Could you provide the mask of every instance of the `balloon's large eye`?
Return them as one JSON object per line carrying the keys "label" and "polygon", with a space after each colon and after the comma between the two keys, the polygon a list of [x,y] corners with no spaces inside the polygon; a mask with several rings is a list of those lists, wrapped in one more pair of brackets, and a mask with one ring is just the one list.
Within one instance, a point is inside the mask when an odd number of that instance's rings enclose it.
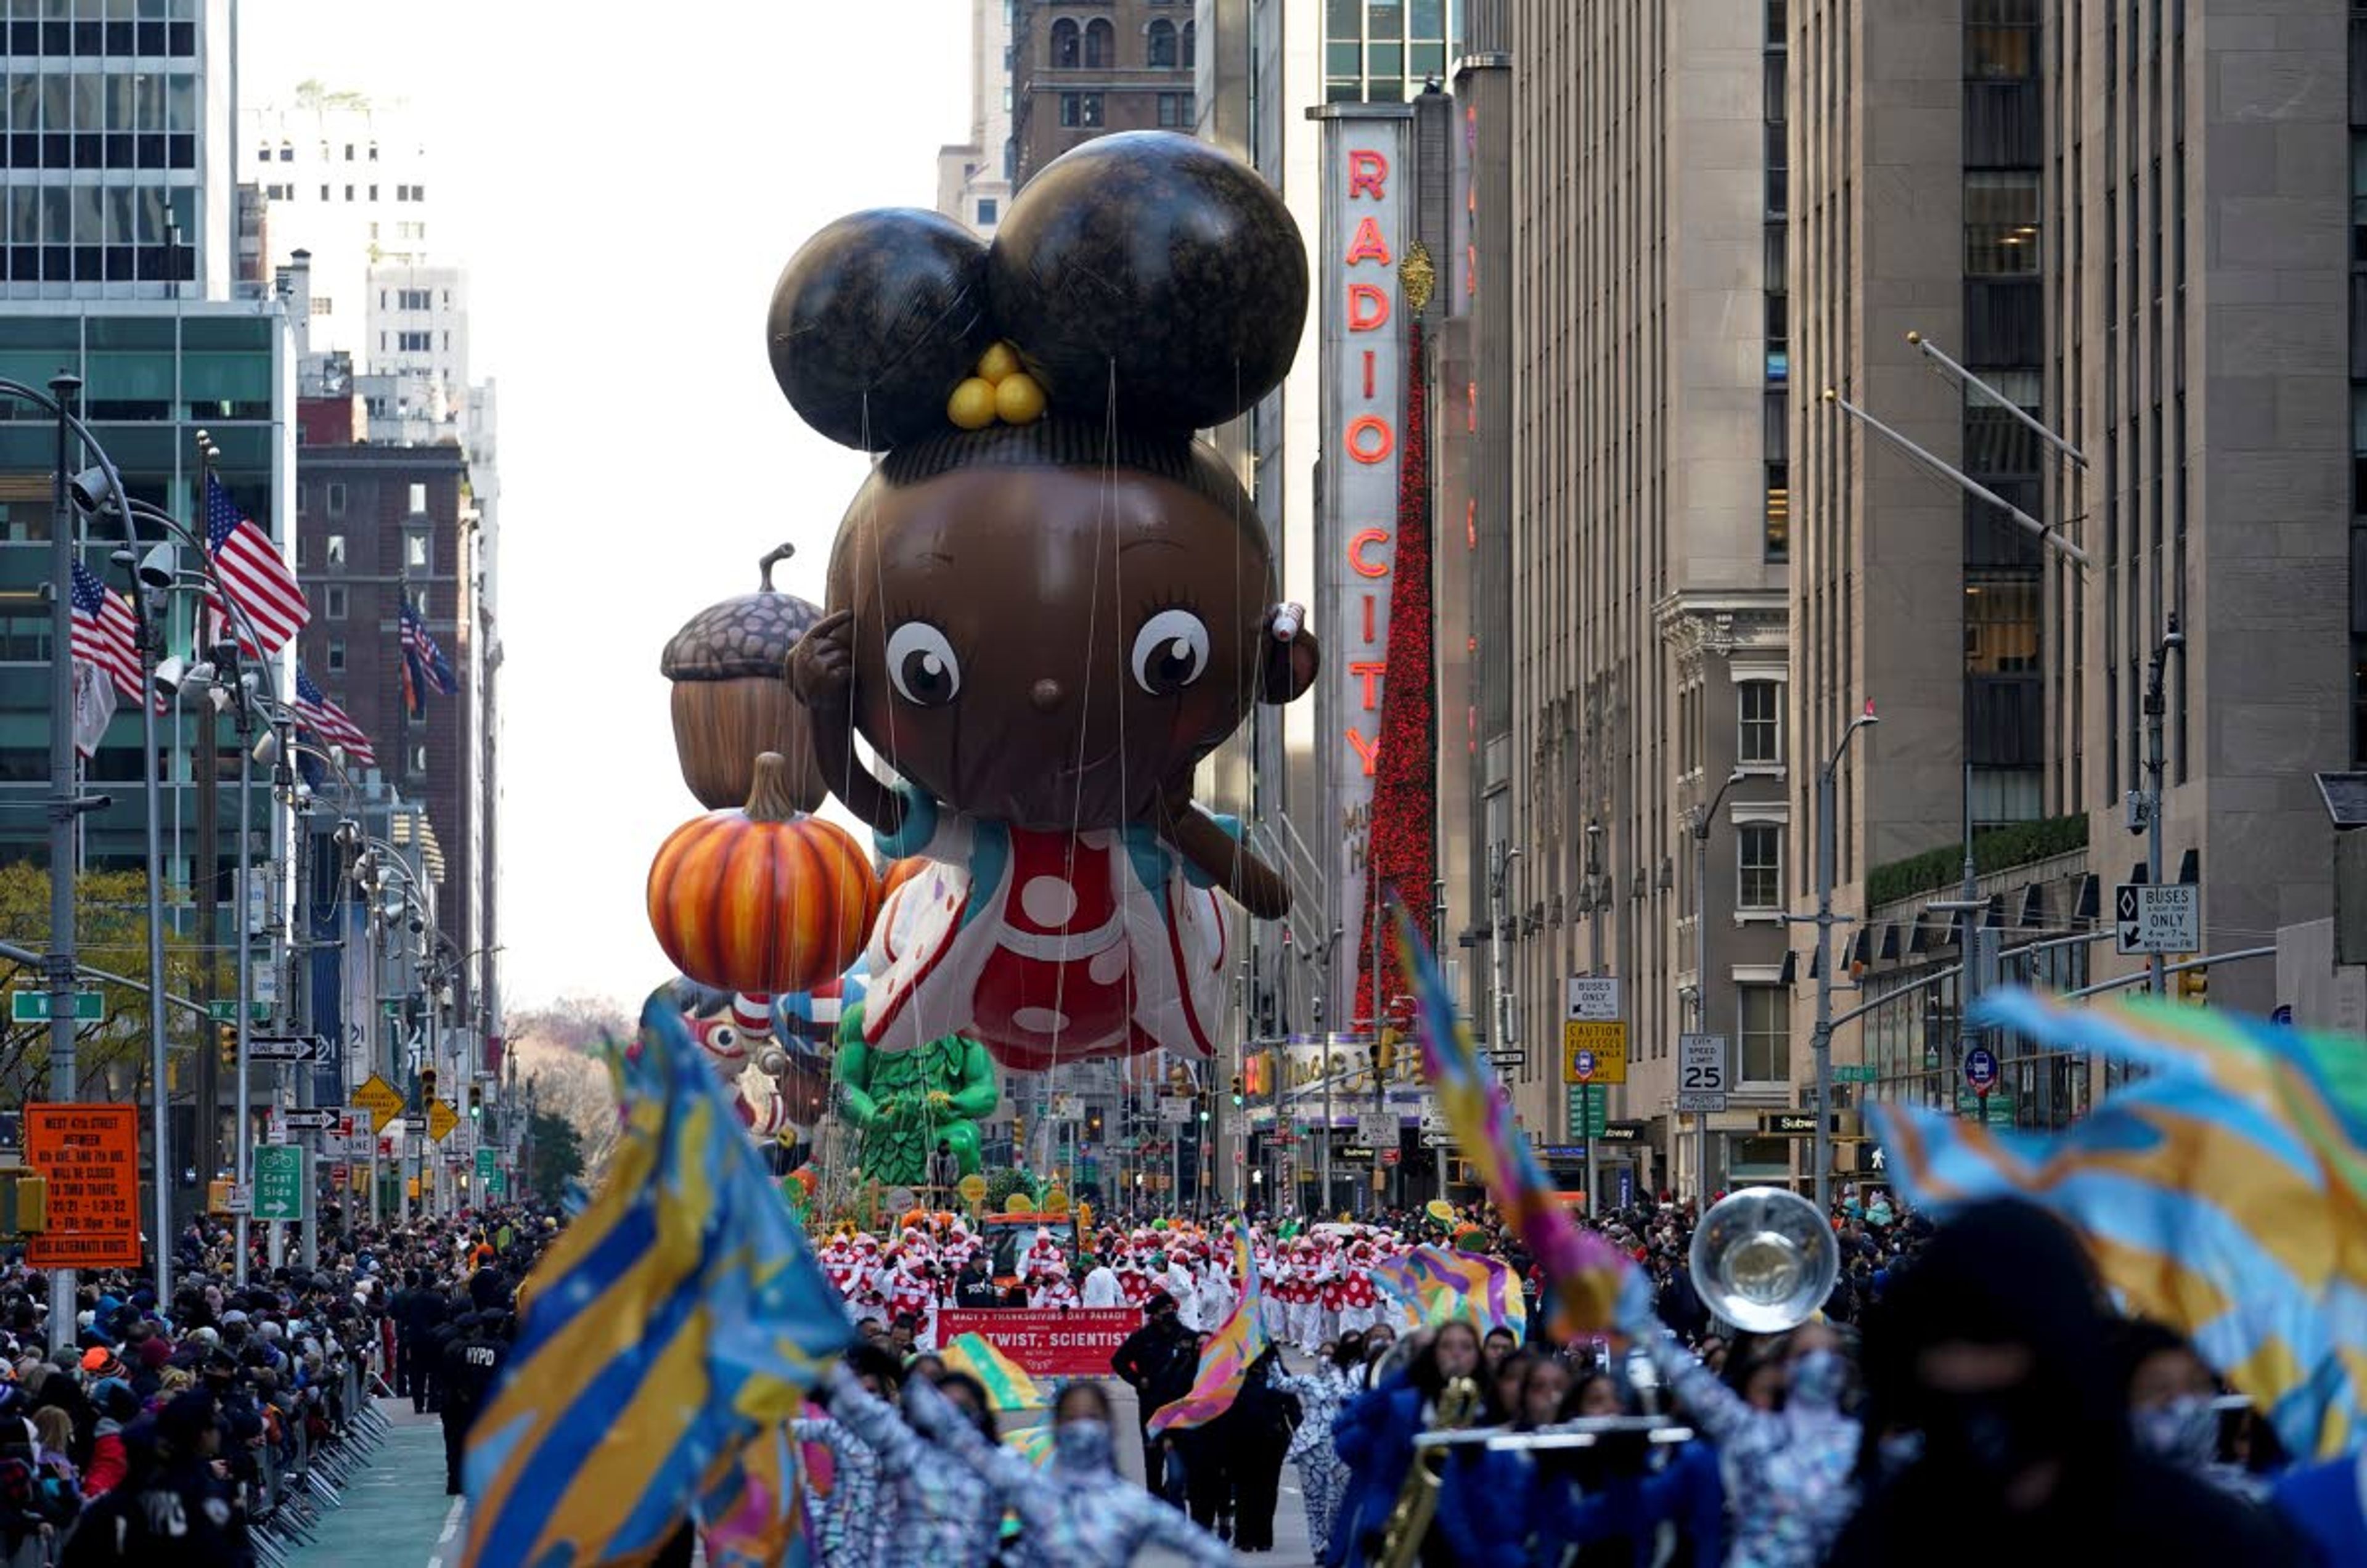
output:
{"label": "balloon's large eye", "polygon": [[913,621],[899,625],[889,637],[886,649],[887,669],[897,692],[909,702],[922,707],[941,706],[952,701],[960,688],[959,662],[942,630],[926,622]]}
{"label": "balloon's large eye", "polygon": [[1193,684],[1207,669],[1209,650],[1209,633],[1199,616],[1185,609],[1171,608],[1152,615],[1137,635],[1132,649],[1131,669],[1138,686],[1153,696],[1172,695]]}

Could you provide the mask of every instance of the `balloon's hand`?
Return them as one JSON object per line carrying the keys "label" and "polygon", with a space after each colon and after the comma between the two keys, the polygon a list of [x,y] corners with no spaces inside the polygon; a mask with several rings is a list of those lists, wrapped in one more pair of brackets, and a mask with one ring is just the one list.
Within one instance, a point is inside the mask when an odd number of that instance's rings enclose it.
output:
{"label": "balloon's hand", "polygon": [[788,655],[787,673],[798,699],[811,708],[840,712],[845,707],[852,687],[854,669],[853,610],[844,609],[827,615],[806,632]]}
{"label": "balloon's hand", "polygon": [[940,1111],[947,1110],[952,1105],[952,1097],[950,1093],[941,1090],[932,1090],[927,1095],[926,1103],[933,1111]]}
{"label": "balloon's hand", "polygon": [[1266,635],[1258,669],[1261,699],[1270,705],[1284,705],[1297,699],[1312,685],[1320,669],[1319,646],[1307,628],[1308,618],[1304,607],[1291,603],[1269,607],[1264,623]]}

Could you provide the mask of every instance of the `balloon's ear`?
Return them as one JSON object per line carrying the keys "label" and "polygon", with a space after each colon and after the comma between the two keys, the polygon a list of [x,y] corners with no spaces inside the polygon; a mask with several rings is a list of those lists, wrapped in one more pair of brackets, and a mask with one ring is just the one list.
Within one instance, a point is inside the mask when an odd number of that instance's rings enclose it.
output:
{"label": "balloon's ear", "polygon": [[[1312,635],[1301,629],[1285,641],[1273,634],[1274,621],[1270,616],[1264,660],[1261,673],[1260,699],[1268,705],[1282,705],[1297,700],[1310,689],[1320,670],[1319,646]],[[1277,616],[1288,612],[1276,611]]]}

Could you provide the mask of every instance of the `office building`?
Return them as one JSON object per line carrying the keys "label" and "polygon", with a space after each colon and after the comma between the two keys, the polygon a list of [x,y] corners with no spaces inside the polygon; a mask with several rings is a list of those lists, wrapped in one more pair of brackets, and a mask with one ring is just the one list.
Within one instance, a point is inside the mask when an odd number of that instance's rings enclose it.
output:
{"label": "office building", "polygon": [[991,240],[1011,195],[1018,152],[1013,137],[1014,72],[1013,19],[1015,0],[971,0],[971,105],[967,141],[939,150],[936,210],[971,228],[982,239]]}
{"label": "office building", "polygon": [[1011,133],[1016,150],[1007,176],[1014,189],[1063,152],[1109,131],[1161,129],[1190,134],[1197,122],[1193,85],[1198,29],[1192,6],[1173,0],[1014,0],[1010,17]]}
{"label": "office building", "polygon": [[5,238],[6,265],[0,288],[9,299],[131,300],[181,294],[201,299],[231,296],[238,220],[232,102],[233,0],[151,0],[137,6],[40,5],[19,0],[6,17],[0,53],[0,238]]}

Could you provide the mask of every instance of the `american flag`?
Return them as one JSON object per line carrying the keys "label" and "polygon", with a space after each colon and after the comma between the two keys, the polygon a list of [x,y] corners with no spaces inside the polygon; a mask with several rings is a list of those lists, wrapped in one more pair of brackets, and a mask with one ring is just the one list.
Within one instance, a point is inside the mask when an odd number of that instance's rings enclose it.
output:
{"label": "american flag", "polygon": [[125,598],[108,588],[78,560],[72,566],[72,657],[92,664],[108,675],[117,690],[135,703],[142,698],[142,665],[137,648],[137,619]]}
{"label": "american flag", "polygon": [[[227,491],[210,472],[206,477],[206,508],[208,547],[222,587],[266,645],[253,653],[273,653],[285,646],[310,619],[309,605],[292,571],[266,535],[241,514]],[[239,621],[236,634],[243,646],[247,640],[245,621]],[[215,600],[213,607],[216,616],[235,619]]]}
{"label": "american flag", "polygon": [[400,615],[400,639],[405,659],[413,662],[413,683],[444,695],[455,694],[458,683],[452,668],[406,594]]}
{"label": "american flag", "polygon": [[297,671],[295,711],[299,721],[325,745],[343,747],[351,760],[365,767],[375,766],[378,761],[367,736],[344,709],[328,698],[300,665]]}

